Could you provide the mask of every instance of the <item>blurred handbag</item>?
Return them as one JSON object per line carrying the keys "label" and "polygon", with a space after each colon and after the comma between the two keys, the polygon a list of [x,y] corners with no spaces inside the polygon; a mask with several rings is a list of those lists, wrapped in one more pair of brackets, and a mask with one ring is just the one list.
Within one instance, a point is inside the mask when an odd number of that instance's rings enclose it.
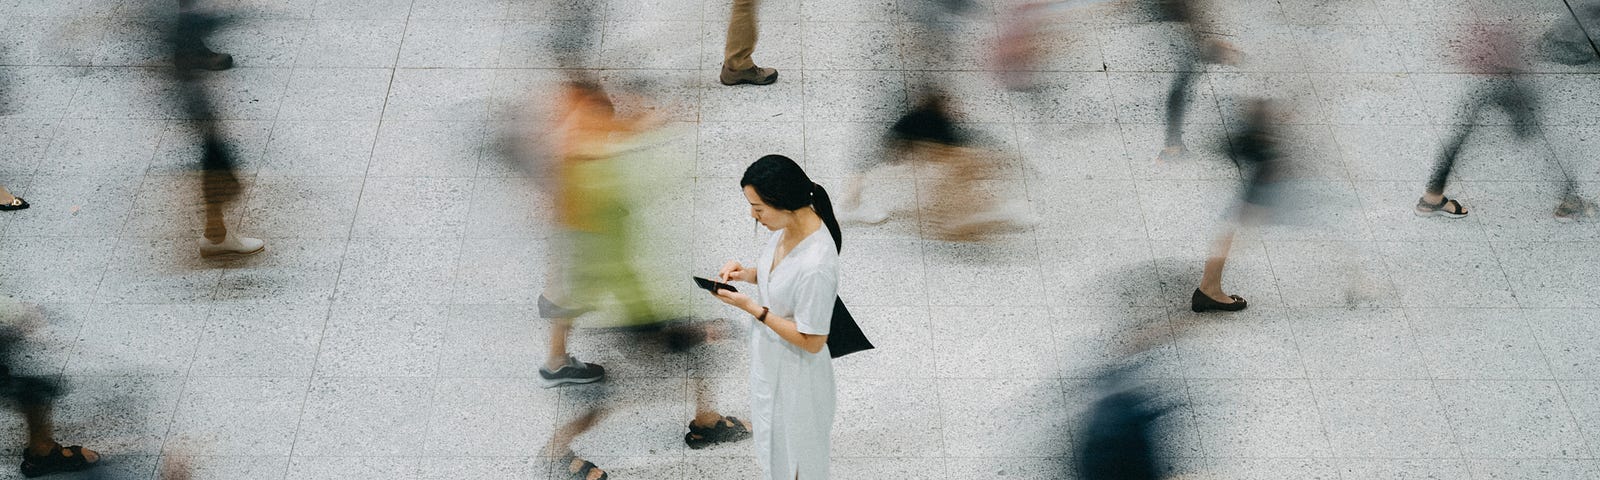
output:
{"label": "blurred handbag", "polygon": [[867,338],[841,300],[836,297],[833,314],[830,323],[830,331],[826,341],[832,358],[838,358],[853,353],[875,348]]}

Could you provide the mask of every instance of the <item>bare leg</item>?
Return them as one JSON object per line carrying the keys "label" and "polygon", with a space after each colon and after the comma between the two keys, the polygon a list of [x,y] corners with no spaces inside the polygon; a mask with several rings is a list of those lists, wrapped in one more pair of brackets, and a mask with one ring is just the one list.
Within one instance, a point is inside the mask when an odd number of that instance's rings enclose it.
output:
{"label": "bare leg", "polygon": [[1217,302],[1228,303],[1233,301],[1222,289],[1222,275],[1235,232],[1232,227],[1226,232],[1218,237],[1212,247],[1212,251],[1204,266],[1201,280],[1198,289],[1203,293]]}
{"label": "bare leg", "polygon": [[56,443],[53,437],[53,430],[51,420],[51,407],[42,405],[25,407],[24,415],[28,433],[28,452],[35,455],[44,455],[49,453]]}
{"label": "bare leg", "polygon": [[[592,428],[606,413],[604,409],[594,407],[579,417],[557,429],[553,436],[546,454],[553,457],[561,458],[571,454],[573,458],[566,467],[570,474],[575,474],[582,470],[585,460],[571,453],[571,444],[578,436]],[[585,478],[594,480],[606,475],[601,468],[593,468]]]}
{"label": "bare leg", "polygon": [[710,427],[716,424],[723,417],[714,408],[711,403],[704,379],[700,379],[697,383],[695,395],[696,414],[691,424],[702,427]]}
{"label": "bare leg", "polygon": [[553,456],[563,455],[570,450],[571,444],[578,436],[592,428],[606,413],[603,408],[595,408],[589,410],[579,417],[557,429],[551,440],[549,454]]}
{"label": "bare leg", "polygon": [[[53,437],[53,432],[51,420],[51,407],[47,405],[31,405],[24,408],[24,415],[28,433],[28,440],[27,453],[36,456],[48,455],[58,444]],[[98,461],[99,457],[97,453],[86,448],[82,450],[85,460],[91,463]],[[70,450],[62,449],[62,455],[72,455]]]}
{"label": "bare leg", "polygon": [[550,335],[550,345],[545,368],[553,372],[567,364],[568,353],[567,348],[567,342],[572,329],[572,319],[560,318],[551,320]]}
{"label": "bare leg", "polygon": [[15,200],[14,196],[2,186],[0,186],[0,205],[9,204]]}

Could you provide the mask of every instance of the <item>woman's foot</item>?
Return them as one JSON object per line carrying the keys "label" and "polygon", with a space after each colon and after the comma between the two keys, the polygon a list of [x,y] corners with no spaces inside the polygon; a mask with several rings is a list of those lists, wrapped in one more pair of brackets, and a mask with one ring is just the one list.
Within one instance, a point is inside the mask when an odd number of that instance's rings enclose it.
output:
{"label": "woman's foot", "polygon": [[[1244,310],[1247,306],[1247,302],[1242,298],[1236,295],[1228,295],[1224,296],[1219,293],[1216,297],[1212,295],[1204,292],[1200,289],[1196,289],[1191,296],[1191,310],[1197,313],[1213,311],[1237,311]],[[1217,297],[1221,297],[1226,300],[1218,300]]]}
{"label": "woman's foot", "polygon": [[609,478],[608,473],[600,469],[593,463],[576,456],[574,453],[569,452],[567,456],[566,467],[570,477],[575,480],[605,480]]}
{"label": "woman's foot", "polygon": [[30,478],[57,473],[82,471],[97,466],[100,459],[97,452],[76,445],[63,448],[59,443],[53,443],[45,448],[31,447],[24,451],[23,459],[20,470],[23,475]]}
{"label": "woman's foot", "polygon": [[23,198],[13,196],[9,201],[0,202],[0,211],[12,211],[26,209],[30,206]]}
{"label": "woman's foot", "polygon": [[742,440],[751,436],[752,430],[751,426],[736,417],[727,416],[708,421],[702,418],[698,418],[689,424],[689,431],[685,436],[685,443],[692,449],[701,449],[717,443],[732,442]]}
{"label": "woman's foot", "polygon": [[1421,216],[1441,216],[1447,218],[1463,218],[1469,213],[1460,203],[1455,200],[1441,195],[1436,200],[1431,200],[1426,196],[1422,197],[1418,202],[1415,208],[1416,215]]}

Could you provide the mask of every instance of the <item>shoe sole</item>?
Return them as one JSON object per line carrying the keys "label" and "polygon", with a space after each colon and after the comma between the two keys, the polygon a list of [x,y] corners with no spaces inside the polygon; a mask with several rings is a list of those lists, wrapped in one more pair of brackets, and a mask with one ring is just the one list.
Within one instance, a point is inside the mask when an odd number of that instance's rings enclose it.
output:
{"label": "shoe sole", "polygon": [[759,80],[748,80],[742,79],[733,83],[727,83],[719,78],[719,83],[725,86],[734,86],[747,84],[761,86],[769,85],[775,83],[778,78],[778,73],[775,72],[771,77],[764,82]]}
{"label": "shoe sole", "polygon": [[585,379],[541,379],[542,388],[552,388],[571,384],[573,385],[594,383],[604,379],[604,376]]}
{"label": "shoe sole", "polygon": [[1414,214],[1419,217],[1430,217],[1437,216],[1449,219],[1457,219],[1466,217],[1469,214],[1458,214],[1441,211],[1414,211]]}
{"label": "shoe sole", "polygon": [[264,245],[261,247],[249,252],[221,252],[211,253],[201,252],[200,254],[202,258],[210,258],[253,255],[264,251],[265,247]]}

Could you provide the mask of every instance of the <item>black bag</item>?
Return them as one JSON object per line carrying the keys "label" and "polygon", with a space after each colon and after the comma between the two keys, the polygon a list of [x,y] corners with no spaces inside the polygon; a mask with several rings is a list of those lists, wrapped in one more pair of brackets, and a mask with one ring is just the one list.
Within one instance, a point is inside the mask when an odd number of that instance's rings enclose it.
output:
{"label": "black bag", "polygon": [[830,332],[826,341],[832,358],[837,358],[850,354],[874,348],[846,308],[841,299],[837,297],[830,322]]}

